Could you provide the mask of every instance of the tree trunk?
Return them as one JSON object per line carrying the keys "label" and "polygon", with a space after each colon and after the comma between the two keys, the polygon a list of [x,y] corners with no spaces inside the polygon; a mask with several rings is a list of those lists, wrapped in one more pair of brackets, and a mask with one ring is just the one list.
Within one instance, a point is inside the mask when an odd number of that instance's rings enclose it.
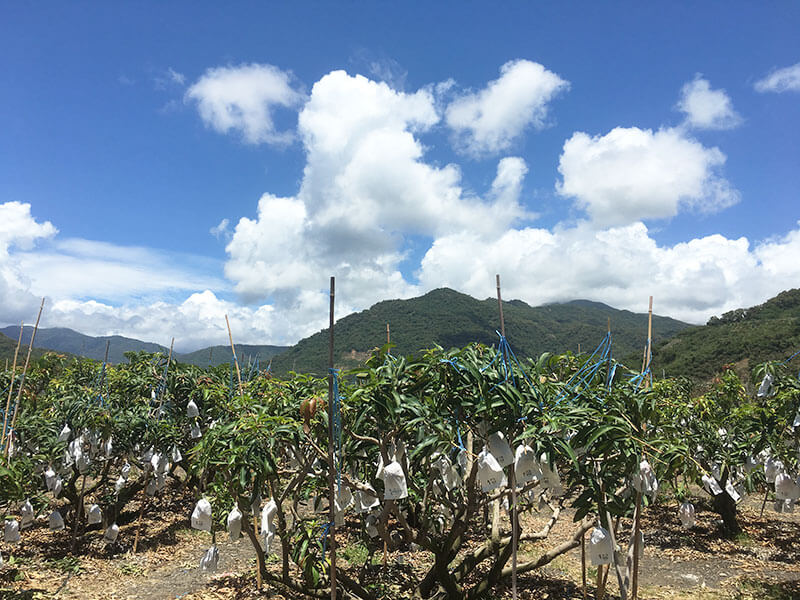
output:
{"label": "tree trunk", "polygon": [[736,511],[736,503],[726,491],[713,497],[713,507],[716,513],[722,517],[723,522],[723,526],[727,534],[734,535],[739,534],[742,530],[737,520]]}

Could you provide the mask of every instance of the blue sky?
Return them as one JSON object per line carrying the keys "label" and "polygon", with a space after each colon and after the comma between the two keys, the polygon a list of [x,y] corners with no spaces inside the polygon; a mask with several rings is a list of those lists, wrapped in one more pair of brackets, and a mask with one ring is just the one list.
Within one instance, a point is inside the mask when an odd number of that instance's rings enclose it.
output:
{"label": "blue sky", "polygon": [[224,341],[224,314],[229,313],[242,342],[290,343],[324,325],[327,277],[340,277],[340,315],[390,297],[409,297],[445,284],[481,298],[492,295],[493,272],[501,272],[509,295],[535,304],[584,297],[631,309],[644,309],[648,294],[656,296],[656,311],[699,323],[724,310],[757,303],[800,281],[793,256],[800,250],[800,141],[800,7],[795,3],[529,3],[145,3],[50,3],[9,5],[0,26],[0,289],[0,322],[32,321],[40,295],[48,298],[45,325],[65,325],[92,334],[118,333],[165,343],[173,334],[182,350]]}

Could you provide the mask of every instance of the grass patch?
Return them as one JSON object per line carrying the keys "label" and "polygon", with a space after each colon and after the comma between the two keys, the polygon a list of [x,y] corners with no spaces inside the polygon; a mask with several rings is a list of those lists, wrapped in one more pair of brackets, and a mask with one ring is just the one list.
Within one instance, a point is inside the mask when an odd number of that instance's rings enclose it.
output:
{"label": "grass patch", "polygon": [[74,575],[82,574],[85,570],[79,558],[72,556],[66,556],[59,559],[49,559],[47,562],[55,568],[64,573],[70,573]]}
{"label": "grass patch", "polygon": [[342,555],[345,560],[352,565],[360,565],[365,563],[369,556],[369,551],[367,547],[358,541],[347,545],[343,548]]}
{"label": "grass patch", "polygon": [[733,600],[794,600],[800,597],[800,581],[789,581],[777,583],[773,583],[756,580],[744,580],[739,583],[736,590],[732,596]]}

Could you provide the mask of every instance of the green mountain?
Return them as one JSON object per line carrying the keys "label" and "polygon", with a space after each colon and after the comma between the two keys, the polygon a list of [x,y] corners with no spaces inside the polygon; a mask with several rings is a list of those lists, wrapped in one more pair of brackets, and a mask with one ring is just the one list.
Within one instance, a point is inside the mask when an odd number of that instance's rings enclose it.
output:
{"label": "green mountain", "polygon": [[[412,354],[439,343],[443,348],[460,347],[472,342],[481,342],[489,345],[498,343],[499,316],[496,299],[479,300],[443,287],[413,299],[383,301],[364,311],[348,315],[335,323],[335,365],[347,368],[356,365],[367,357],[371,349],[386,343],[386,323],[390,324],[390,336],[394,355]],[[534,307],[518,300],[503,302],[507,338],[518,357],[537,356],[546,351],[559,352],[580,350],[591,352],[606,334],[609,318],[614,338],[614,352],[616,356],[640,355],[647,336],[647,315],[618,310],[603,304],[584,300]],[[321,374],[327,372],[329,334],[327,329],[302,340],[273,359],[273,372],[284,374],[291,370]],[[687,328],[688,324],[670,318],[654,316],[654,339],[666,339]]]}
{"label": "green mountain", "polygon": [[[115,364],[127,362],[124,353],[130,351],[142,351],[167,354],[169,349],[161,345],[116,335],[93,337],[65,328],[41,328],[36,333],[34,355],[40,356],[46,351],[39,348],[45,348],[98,360],[103,360],[107,341],[109,345],[109,362]],[[178,361],[204,367],[229,362],[232,356],[230,346],[214,346],[183,354],[175,352],[172,357]],[[243,368],[258,359],[261,368],[265,368],[274,355],[286,349],[282,346],[236,344],[237,357]],[[11,326],[0,329],[0,334],[7,339],[12,338],[10,349],[9,361],[13,360],[13,353],[19,334],[19,326]],[[23,334],[23,343],[27,343],[30,339],[33,328],[26,325]],[[6,357],[6,341],[0,338],[0,360]]]}
{"label": "green mountain", "polygon": [[[85,335],[67,328],[41,328],[36,332],[35,348],[45,348],[102,361],[105,355],[106,342],[109,342],[109,362],[115,363],[128,362],[123,353],[130,351],[163,352],[167,353],[169,349],[157,344],[119,336],[104,336],[96,337]],[[19,336],[19,326],[8,326],[0,330],[0,332],[16,341]],[[29,343],[33,329],[33,326],[24,326],[23,343]]]}
{"label": "green mountain", "polygon": [[[5,368],[6,362],[8,362],[8,369],[10,369],[14,359],[14,355],[18,338],[18,327],[17,329],[17,336],[13,339],[0,333],[0,368]],[[20,348],[17,359],[18,368],[24,365],[27,352],[27,345],[23,344]],[[40,358],[47,350],[34,347],[31,353],[31,360]]]}
{"label": "green mountain", "polygon": [[[653,371],[658,374],[664,371],[668,375],[685,375],[696,379],[705,380],[712,376],[726,364],[736,364],[744,370],[768,360],[785,359],[800,349],[800,289],[793,289],[781,293],[763,304],[747,309],[738,309],[710,319],[706,325],[685,329],[673,338],[656,345],[653,354]],[[794,365],[800,367],[800,357],[796,357]]]}
{"label": "green mountain", "polygon": [[[245,369],[254,364],[257,359],[261,370],[266,368],[274,356],[286,350],[287,346],[261,345],[235,344],[236,354],[241,368]],[[204,367],[211,365],[215,366],[224,363],[229,363],[232,358],[231,346],[218,345],[183,354],[175,355],[178,361]]]}

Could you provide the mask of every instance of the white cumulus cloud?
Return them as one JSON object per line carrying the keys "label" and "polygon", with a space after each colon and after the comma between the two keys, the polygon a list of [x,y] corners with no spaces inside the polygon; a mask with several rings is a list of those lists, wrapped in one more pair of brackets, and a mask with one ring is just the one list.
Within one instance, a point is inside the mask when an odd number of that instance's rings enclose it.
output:
{"label": "white cumulus cloud", "polygon": [[800,226],[783,236],[753,244],[747,238],[729,239],[719,234],[661,247],[651,236],[643,223],[638,223],[598,230],[585,223],[573,227],[550,230],[533,228],[511,229],[498,239],[490,240],[466,232],[438,238],[422,260],[419,283],[425,289],[448,285],[480,298],[490,295],[494,273],[502,274],[505,297],[522,299],[533,305],[583,298],[604,302],[615,307],[643,313],[649,294],[656,298],[657,313],[701,324],[711,315],[759,303],[783,290],[799,286],[800,266],[795,258],[800,250]]}
{"label": "white cumulus cloud", "polygon": [[[210,231],[226,240],[225,280],[216,276],[223,264],[190,256],[88,240],[58,239],[54,225],[33,219],[29,204],[0,203],[0,322],[13,323],[34,318],[39,295],[48,295],[44,326],[68,326],[95,336],[116,333],[167,344],[173,335],[180,351],[226,341],[224,314],[229,314],[236,342],[287,344],[327,326],[329,275],[337,278],[336,315],[340,317],[384,299],[410,297],[445,285],[481,298],[493,294],[494,273],[501,273],[506,296],[535,304],[585,298],[636,311],[644,310],[647,296],[655,295],[657,312],[697,322],[730,309],[759,303],[800,281],[800,224],[776,237],[761,241],[712,235],[671,244],[659,244],[644,221],[669,218],[683,211],[717,211],[739,200],[739,194],[723,175],[725,156],[719,148],[705,146],[691,136],[689,127],[650,129],[620,126],[598,136],[578,131],[565,140],[559,162],[558,198],[580,210],[578,217],[547,228],[530,225],[537,206],[524,200],[527,163],[519,156],[498,156],[494,178],[482,191],[463,184],[461,166],[434,161],[424,143],[458,102],[474,102],[478,109],[459,132],[475,153],[505,149],[525,128],[544,125],[548,99],[567,85],[557,76],[526,60],[505,64],[500,79],[445,109],[440,103],[452,90],[451,82],[404,92],[362,76],[335,70],[318,80],[306,99],[242,101],[255,88],[237,84],[248,70],[262,71],[263,65],[210,69],[203,78],[218,83],[231,75],[233,89],[208,87],[208,96],[191,96],[203,113],[202,98],[217,98],[207,106],[210,124],[262,142],[281,138],[271,119],[275,106],[299,106],[297,132],[306,160],[297,190],[283,195],[263,193],[251,215],[222,221]],[[717,108],[703,111],[689,101],[685,112],[698,123],[719,123],[725,103],[709,103]],[[550,93],[531,92],[532,73],[550,81]],[[289,95],[295,94],[288,74],[268,68],[279,79],[284,76]],[[496,106],[485,98],[507,99],[498,89],[517,99]],[[698,78],[681,98],[695,98]]]}
{"label": "white cumulus cloud", "polygon": [[601,225],[618,225],[646,219],[673,218],[683,206],[709,213],[730,206],[739,200],[739,194],[719,172],[727,157],[717,148],[707,148],[677,128],[666,128],[657,130],[617,127],[605,135],[591,136],[583,132],[576,132],[564,144],[558,169],[563,179],[556,185],[559,194],[574,198],[578,206],[586,210],[593,221]]}
{"label": "white cumulus cloud", "polygon": [[299,117],[299,132],[305,146],[307,162],[297,196],[282,199],[267,193],[260,199],[256,218],[240,218],[227,249],[229,257],[225,272],[240,294],[254,302],[270,299],[279,307],[296,307],[307,301],[316,306],[325,293],[326,274],[337,273],[347,312],[388,297],[407,297],[419,292],[419,288],[403,278],[399,264],[405,259],[407,236],[437,236],[469,227],[483,235],[495,235],[526,214],[518,202],[522,179],[528,169],[520,158],[508,157],[499,162],[497,178],[484,199],[466,193],[461,186],[461,172],[455,165],[433,166],[425,161],[425,150],[417,137],[439,122],[433,96],[427,88],[405,94],[384,84],[336,70],[317,81]]}
{"label": "white cumulus cloud", "polygon": [[186,99],[195,102],[202,118],[206,124],[221,133],[238,131],[246,142],[254,144],[264,143],[285,144],[293,139],[292,131],[277,131],[273,116],[276,107],[294,108],[302,102],[303,96],[292,85],[292,78],[290,74],[271,65],[263,64],[245,64],[240,66],[210,68],[186,91]]}
{"label": "white cumulus cloud", "polygon": [[709,81],[698,75],[694,79],[683,86],[677,108],[686,114],[686,124],[692,128],[703,129],[732,129],[741,123],[741,117],[734,109],[730,98],[724,90],[711,88]]}
{"label": "white cumulus cloud", "polygon": [[569,88],[569,83],[540,64],[532,61],[520,59],[508,62],[501,67],[501,74],[499,78],[490,82],[484,89],[457,97],[446,109],[445,122],[455,133],[458,146],[466,152],[475,155],[498,152],[504,150],[529,127],[540,128],[545,125],[548,103],[560,92]]}
{"label": "white cumulus cloud", "polygon": [[789,91],[800,91],[800,62],[793,65],[775,70],[756,82],[754,86],[756,91],[761,92],[775,92],[777,93]]}

